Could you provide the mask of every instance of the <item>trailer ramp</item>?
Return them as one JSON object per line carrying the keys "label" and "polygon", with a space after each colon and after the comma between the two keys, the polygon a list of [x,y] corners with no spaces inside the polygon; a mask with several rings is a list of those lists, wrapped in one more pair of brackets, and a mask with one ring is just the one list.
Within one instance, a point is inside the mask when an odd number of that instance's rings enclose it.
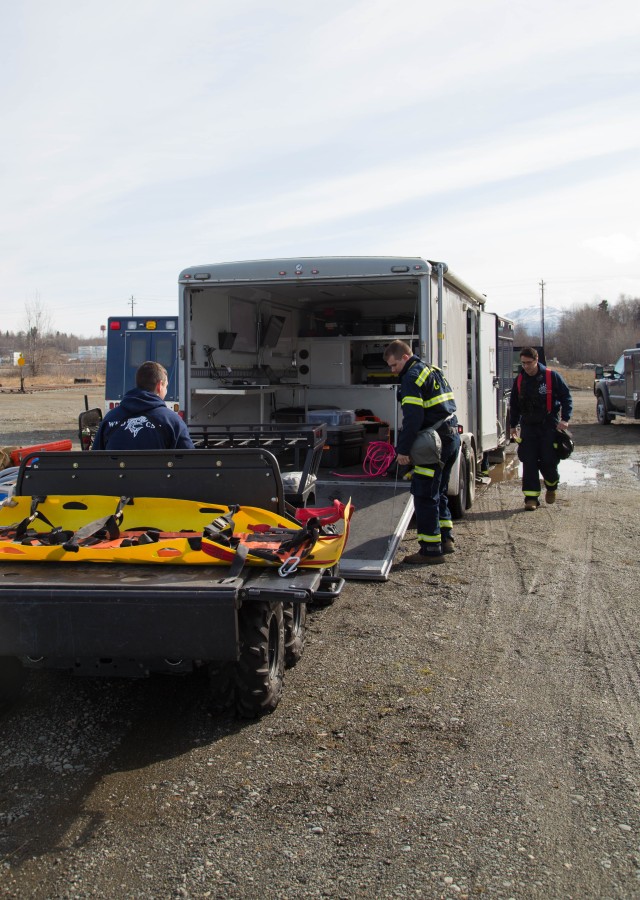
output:
{"label": "trailer ramp", "polygon": [[332,503],[335,498],[345,503],[351,497],[355,510],[351,523],[348,543],[340,561],[340,575],[347,580],[361,580],[384,581],[388,579],[394,556],[411,520],[413,513],[413,504],[408,483],[387,479],[329,478],[318,480],[316,487],[316,504],[321,507]]}

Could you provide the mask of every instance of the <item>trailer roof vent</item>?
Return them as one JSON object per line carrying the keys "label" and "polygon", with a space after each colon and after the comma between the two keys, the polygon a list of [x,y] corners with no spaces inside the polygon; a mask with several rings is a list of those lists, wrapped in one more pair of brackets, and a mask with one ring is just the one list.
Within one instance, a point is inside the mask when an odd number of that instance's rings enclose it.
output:
{"label": "trailer roof vent", "polygon": [[397,265],[391,267],[391,272],[396,273],[404,273],[409,272],[409,266],[403,266]]}

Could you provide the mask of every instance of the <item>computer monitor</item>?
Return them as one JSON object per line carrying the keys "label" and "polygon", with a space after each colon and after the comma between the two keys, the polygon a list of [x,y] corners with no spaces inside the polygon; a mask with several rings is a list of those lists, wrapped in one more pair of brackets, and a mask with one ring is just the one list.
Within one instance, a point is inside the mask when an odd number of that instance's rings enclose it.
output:
{"label": "computer monitor", "polygon": [[285,323],[285,317],[277,315],[271,315],[268,320],[264,332],[262,342],[262,347],[272,348],[276,346],[282,333]]}

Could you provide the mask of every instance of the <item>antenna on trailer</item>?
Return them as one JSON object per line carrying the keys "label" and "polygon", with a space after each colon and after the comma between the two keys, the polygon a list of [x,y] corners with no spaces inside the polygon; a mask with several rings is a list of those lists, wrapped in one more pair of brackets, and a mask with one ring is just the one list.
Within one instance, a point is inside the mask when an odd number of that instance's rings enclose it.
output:
{"label": "antenna on trailer", "polygon": [[131,305],[131,314],[133,317],[134,311],[134,307],[136,302],[133,295],[132,294],[129,301]]}
{"label": "antenna on trailer", "polygon": [[545,342],[544,323],[544,289],[545,283],[543,279],[539,282],[541,290],[541,300],[540,304],[541,310],[541,345],[544,349]]}

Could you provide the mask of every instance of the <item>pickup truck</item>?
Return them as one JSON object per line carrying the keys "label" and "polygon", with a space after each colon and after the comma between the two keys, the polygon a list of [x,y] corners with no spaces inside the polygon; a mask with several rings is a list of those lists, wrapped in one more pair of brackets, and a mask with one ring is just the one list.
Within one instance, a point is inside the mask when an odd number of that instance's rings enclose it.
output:
{"label": "pickup truck", "polygon": [[603,425],[609,424],[617,417],[624,417],[636,420],[640,419],[640,347],[625,350],[612,368],[608,369],[597,365],[595,371],[594,392],[596,399],[596,411],[597,421]]}
{"label": "pickup truck", "polygon": [[[12,702],[20,691],[27,669],[57,668],[79,675],[143,677],[155,672],[186,673],[203,668],[209,679],[213,710],[234,710],[238,716],[250,718],[275,709],[281,697],[285,665],[294,665],[304,649],[306,609],[309,602],[328,603],[338,596],[345,581],[337,576],[337,568],[300,568],[284,573],[273,567],[259,565],[242,567],[238,574],[224,565],[154,565],[149,563],[34,561],[15,560],[22,550],[17,542],[0,559],[0,703]],[[256,507],[296,523],[291,507],[287,506],[279,464],[273,454],[259,446],[194,450],[36,452],[22,459],[13,494],[3,502],[5,515],[11,503],[45,503],[46,498],[64,497],[70,508],[80,508],[83,499],[92,495],[121,498],[162,498],[171,510],[171,500],[198,501],[205,513],[209,505]],[[2,540],[9,540],[6,525]]]}

